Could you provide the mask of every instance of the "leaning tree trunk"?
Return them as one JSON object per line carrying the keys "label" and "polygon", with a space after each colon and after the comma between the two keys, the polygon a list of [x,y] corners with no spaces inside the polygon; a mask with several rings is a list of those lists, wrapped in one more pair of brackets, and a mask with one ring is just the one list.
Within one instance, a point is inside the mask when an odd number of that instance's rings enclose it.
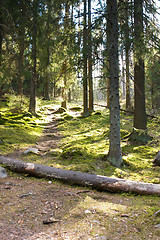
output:
{"label": "leaning tree trunk", "polygon": [[119,95],[119,72],[118,51],[118,20],[117,13],[118,9],[117,4],[117,0],[107,0],[107,23],[108,35],[109,59],[109,64],[110,84],[109,88],[110,98],[110,141],[108,157],[109,162],[113,165],[118,167],[121,165],[122,161],[120,142],[120,116]]}
{"label": "leaning tree trunk", "polygon": [[60,180],[64,182],[68,182],[72,184],[76,184],[87,187],[91,187],[95,188],[99,190],[115,192],[131,192],[139,194],[147,194],[156,195],[160,196],[160,184],[154,184],[139,182],[116,178],[112,178],[98,175],[79,172],[67,170],[59,169],[43,165],[38,164],[28,163],[21,161],[0,156],[0,164],[4,164],[7,168],[16,172],[23,173],[38,177],[43,177],[52,179],[56,179]]}

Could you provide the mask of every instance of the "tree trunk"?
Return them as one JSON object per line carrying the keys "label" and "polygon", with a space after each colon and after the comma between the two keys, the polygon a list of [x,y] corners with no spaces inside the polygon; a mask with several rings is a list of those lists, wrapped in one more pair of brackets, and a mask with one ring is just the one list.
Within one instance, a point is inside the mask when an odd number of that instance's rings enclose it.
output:
{"label": "tree trunk", "polygon": [[3,27],[2,29],[3,22],[2,11],[2,7],[0,2],[0,65],[1,67],[2,53],[2,48],[3,34]]}
{"label": "tree trunk", "polygon": [[92,30],[91,25],[91,0],[88,0],[88,74],[89,90],[89,111],[91,114],[94,110],[93,99],[93,86],[92,69],[92,38],[91,31],[92,33],[91,28]]}
{"label": "tree trunk", "polygon": [[20,38],[19,47],[19,70],[18,79],[19,77],[18,82],[18,94],[21,95],[23,94],[23,88],[24,72],[23,70],[24,66],[24,34],[25,34],[23,30],[21,28],[20,34],[21,34]]}
{"label": "tree trunk", "polygon": [[63,85],[62,92],[62,96],[63,102],[62,100],[61,107],[62,107],[66,109],[67,109],[67,92],[66,94],[67,88],[67,61],[65,58],[62,69],[63,75]]}
{"label": "tree trunk", "polygon": [[129,18],[128,8],[128,4],[129,4],[128,0],[126,0],[125,3],[125,27],[124,31],[125,43],[125,53],[126,69],[126,110],[131,110],[131,105],[130,88],[130,84],[129,67],[129,54],[130,46],[129,31],[128,16]]}
{"label": "tree trunk", "polygon": [[110,103],[109,96],[110,96],[109,92],[110,84],[110,80],[108,76],[107,81],[107,107],[109,108],[110,107]]}
{"label": "tree trunk", "polygon": [[136,129],[140,129],[144,130],[147,129],[147,119],[145,105],[145,81],[144,60],[144,55],[145,49],[143,38],[143,0],[134,0],[134,51],[134,126]]}
{"label": "tree trunk", "polygon": [[124,64],[125,66],[124,61],[124,53],[122,48],[121,53],[121,64],[122,64],[121,68],[122,66],[121,71],[121,77],[122,91],[122,97],[121,95],[122,99],[125,99],[125,93],[126,95],[125,88],[125,68]]}
{"label": "tree trunk", "polygon": [[91,187],[95,188],[99,190],[115,192],[131,192],[139,194],[147,194],[156,195],[160,196],[160,184],[154,184],[139,182],[131,181],[123,179],[107,177],[98,175],[79,172],[67,170],[59,169],[43,165],[38,164],[28,163],[21,161],[0,156],[0,164],[4,165],[9,169],[16,172],[23,173],[38,177],[43,177],[52,179],[56,179],[60,180],[64,182],[68,182],[72,184],[75,184],[87,187]]}
{"label": "tree trunk", "polygon": [[30,91],[30,97],[29,112],[31,112],[33,114],[37,113],[36,112],[36,94],[35,92],[36,86],[37,72],[36,74],[37,62],[37,51],[36,47],[37,33],[37,4],[36,0],[34,0],[33,5],[33,31],[32,36],[33,34],[32,48],[33,64],[32,76],[31,80]]}
{"label": "tree trunk", "polygon": [[20,13],[18,23],[17,25],[19,25],[18,27],[19,45],[19,58],[18,81],[18,87],[17,92],[18,90],[18,95],[21,95],[21,97],[23,93],[23,89],[24,73],[24,59],[25,41],[25,32],[26,22],[24,21],[24,17],[26,13],[27,7],[25,1],[20,1],[19,3],[19,7]]}
{"label": "tree trunk", "polygon": [[110,94],[110,141],[109,148],[108,159],[112,165],[120,167],[122,160],[120,142],[120,116],[119,95],[119,72],[118,51],[118,29],[117,4],[117,0],[107,0],[107,23],[108,35],[109,57],[109,64],[110,84],[109,88]]}
{"label": "tree trunk", "polygon": [[[110,38],[108,30],[108,24],[106,24],[106,33],[107,37],[106,48],[106,58],[104,63],[105,65],[107,76],[106,82],[107,88],[107,94],[106,98],[107,96],[106,102],[107,100],[107,106],[109,109],[110,105],[110,98],[109,100],[110,96],[110,91],[109,93],[110,83],[109,68],[109,36]],[[107,18],[108,20],[108,15],[106,15],[106,22],[108,21]],[[106,1],[106,6],[107,4],[107,0]]]}
{"label": "tree trunk", "polygon": [[71,89],[69,87],[68,94],[68,102],[71,102],[72,98],[71,97]]}
{"label": "tree trunk", "polygon": [[53,95],[55,99],[56,97],[56,80],[54,78],[53,84],[53,88],[54,94]]}
{"label": "tree trunk", "polygon": [[89,116],[88,101],[88,92],[87,75],[87,36],[86,19],[86,0],[84,0],[84,14],[83,19],[84,17],[83,22],[83,116],[85,117]]}
{"label": "tree trunk", "polygon": [[[0,64],[1,66],[2,53],[2,43],[3,39],[2,34],[2,29],[0,25]],[[0,24],[1,26],[1,21]]]}
{"label": "tree trunk", "polygon": [[47,0],[47,5],[48,13],[46,25],[46,38],[47,42],[46,51],[46,59],[45,74],[45,80],[44,99],[46,100],[50,100],[49,93],[49,72],[48,68],[50,61],[50,34],[49,26],[51,18],[51,5],[49,0]]}

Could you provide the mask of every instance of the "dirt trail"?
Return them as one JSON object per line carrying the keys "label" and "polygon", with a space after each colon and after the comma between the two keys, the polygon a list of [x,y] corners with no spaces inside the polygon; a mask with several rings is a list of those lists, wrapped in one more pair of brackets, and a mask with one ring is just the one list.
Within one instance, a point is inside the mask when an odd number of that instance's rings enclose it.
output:
{"label": "dirt trail", "polygon": [[[42,157],[48,154],[52,148],[53,149],[58,148],[58,145],[62,137],[58,130],[58,122],[53,110],[48,110],[47,114],[48,122],[44,127],[43,133],[39,140],[39,141],[36,142],[36,145],[32,145],[29,147],[27,149],[31,147],[34,148],[38,149],[38,154]],[[13,152],[6,155],[8,157],[20,159],[26,149],[26,148],[24,149],[18,149]]]}
{"label": "dirt trail", "polygon": [[43,134],[42,136],[37,143],[38,144],[34,147],[38,148],[38,149],[42,155],[46,154],[51,151],[50,150],[50,149],[54,149],[58,147],[59,142],[62,137],[59,132],[58,129],[58,121],[56,120],[56,116],[51,112],[53,111],[49,111],[48,115],[49,115],[50,122],[44,127]]}

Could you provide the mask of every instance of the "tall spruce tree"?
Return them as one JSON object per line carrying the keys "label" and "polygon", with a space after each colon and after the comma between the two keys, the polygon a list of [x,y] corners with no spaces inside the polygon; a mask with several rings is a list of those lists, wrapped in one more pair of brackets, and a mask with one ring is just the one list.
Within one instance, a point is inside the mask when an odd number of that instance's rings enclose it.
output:
{"label": "tall spruce tree", "polygon": [[109,149],[108,158],[109,162],[115,166],[119,167],[121,165],[122,161],[121,149],[120,144],[120,116],[119,95],[119,71],[118,50],[118,19],[117,15],[118,9],[117,4],[117,0],[107,0],[107,28],[108,34],[109,60],[110,88],[109,86],[110,100],[110,136]]}

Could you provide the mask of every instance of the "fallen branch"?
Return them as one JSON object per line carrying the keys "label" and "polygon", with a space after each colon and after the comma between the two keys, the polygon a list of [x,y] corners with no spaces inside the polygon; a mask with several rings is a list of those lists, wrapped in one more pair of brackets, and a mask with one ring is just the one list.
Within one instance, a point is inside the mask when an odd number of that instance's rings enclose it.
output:
{"label": "fallen branch", "polygon": [[31,163],[28,163],[14,159],[9,158],[2,156],[0,156],[0,164],[4,165],[9,169],[13,171],[21,173],[25,173],[33,176],[40,177],[51,178],[61,180],[64,182],[67,182],[83,186],[87,186],[95,188],[99,190],[109,191],[114,192],[131,192],[139,194],[147,194],[156,195],[160,196],[160,184],[153,184],[133,181],[125,180],[126,179],[112,178],[98,175],[79,172],[60,169],[55,168],[43,165]]}
{"label": "fallen branch", "polygon": [[[120,108],[120,111],[122,111],[126,113],[134,114],[134,111],[124,109]],[[159,120],[160,120],[160,118],[154,115],[147,114],[147,117],[151,118],[155,118]],[[95,104],[94,105],[102,107],[109,108],[107,105]]]}

